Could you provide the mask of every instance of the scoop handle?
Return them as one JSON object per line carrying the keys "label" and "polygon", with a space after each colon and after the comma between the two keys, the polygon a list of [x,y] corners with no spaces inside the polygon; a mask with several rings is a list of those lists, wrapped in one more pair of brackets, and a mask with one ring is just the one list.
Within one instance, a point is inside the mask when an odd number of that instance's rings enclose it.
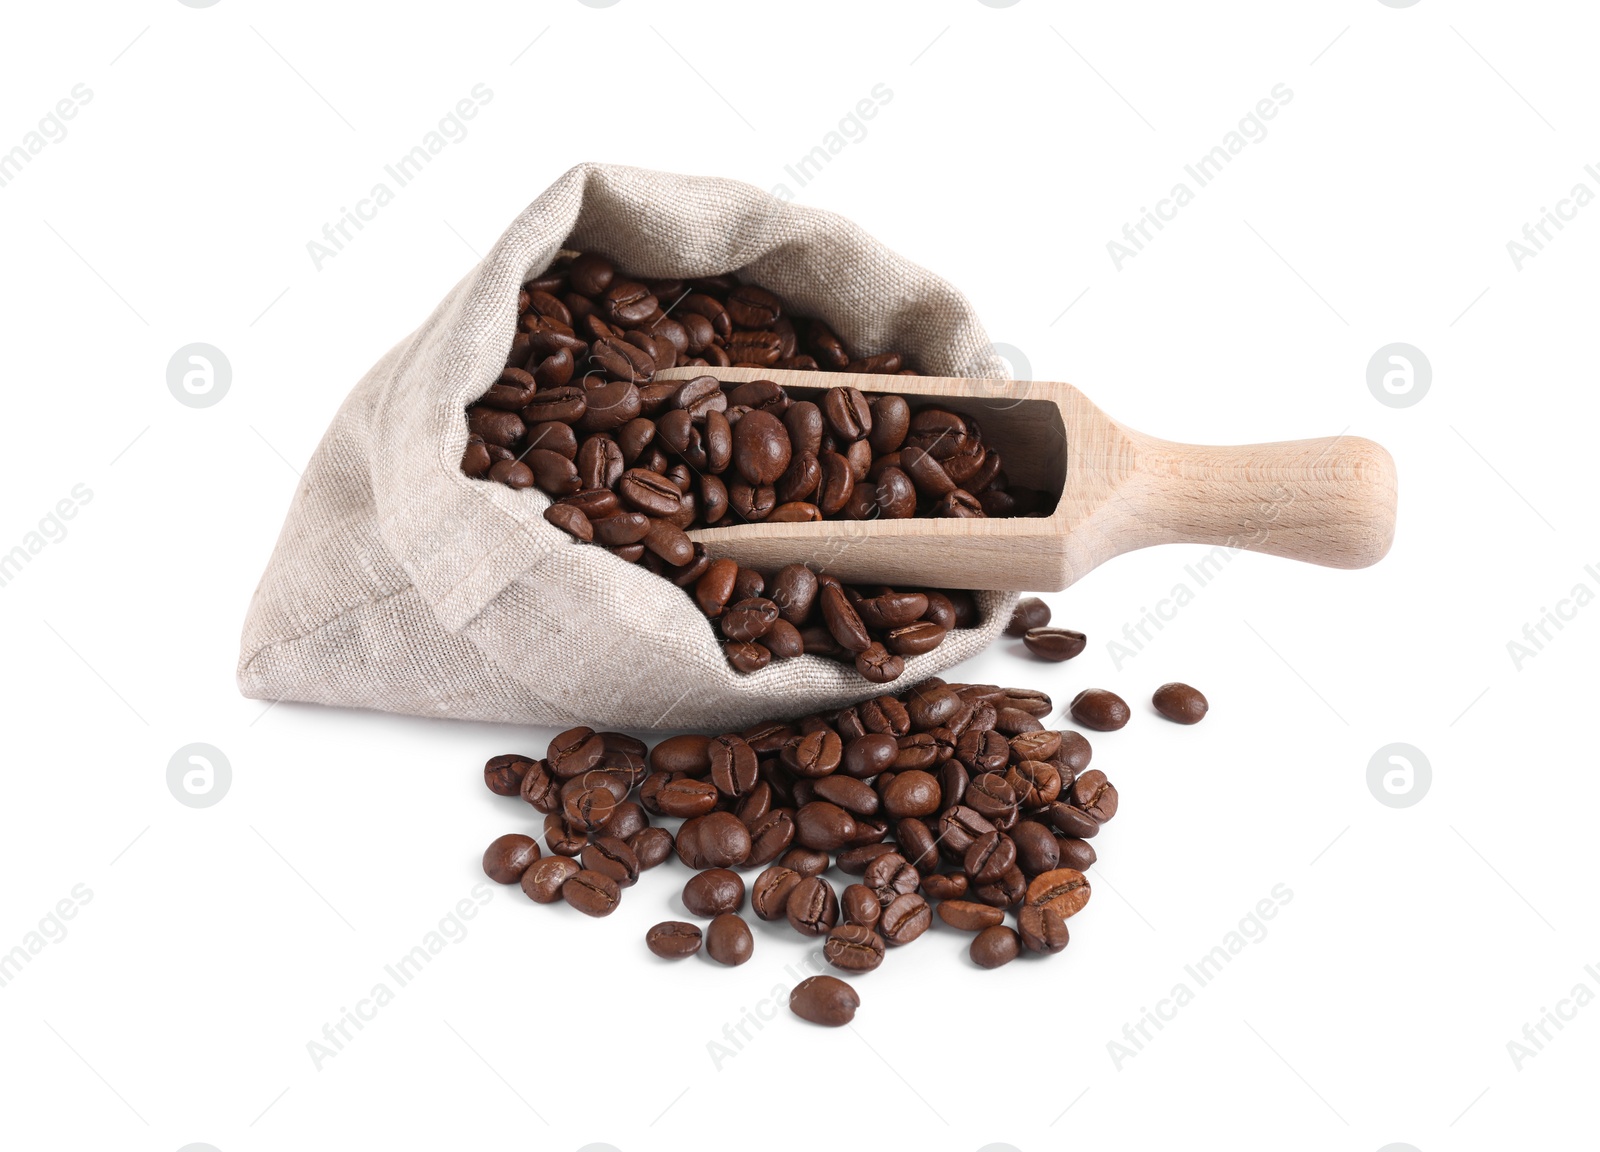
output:
{"label": "scoop handle", "polygon": [[1331,567],[1353,569],[1371,565],[1388,553],[1396,525],[1397,481],[1393,459],[1383,447],[1365,438],[1347,436],[1227,447],[1180,444],[1125,430],[1133,451],[1133,470],[1119,489],[1109,535],[1118,551],[1163,543],[1197,543],[1266,553]]}

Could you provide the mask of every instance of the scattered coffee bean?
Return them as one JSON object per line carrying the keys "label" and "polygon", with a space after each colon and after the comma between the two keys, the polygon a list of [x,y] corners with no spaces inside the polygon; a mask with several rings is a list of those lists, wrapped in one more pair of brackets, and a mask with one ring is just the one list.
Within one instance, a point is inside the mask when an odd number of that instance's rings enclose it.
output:
{"label": "scattered coffee bean", "polygon": [[655,925],[646,933],[646,945],[652,953],[665,959],[682,959],[693,955],[700,950],[702,942],[702,931],[697,925],[679,921],[665,921]]}
{"label": "scattered coffee bean", "polygon": [[1029,630],[1046,627],[1051,620],[1051,610],[1043,600],[1037,597],[1024,597],[1019,601],[1005,630],[1006,635],[1022,638]]}
{"label": "scattered coffee bean", "polygon": [[745,890],[744,882],[737,873],[725,868],[713,868],[697,873],[688,880],[681,896],[685,907],[692,915],[708,918],[739,910],[743,902]]}
{"label": "scattered coffee bean", "polygon": [[1075,722],[1096,731],[1111,731],[1120,729],[1127,724],[1131,714],[1128,706],[1122,698],[1107,690],[1091,688],[1083,690],[1075,697],[1070,706],[1070,714]]}
{"label": "scattered coffee bean", "polygon": [[483,870],[489,878],[501,884],[517,884],[528,868],[539,860],[541,854],[537,843],[525,834],[505,834],[493,841],[486,850],[483,857]]}
{"label": "scattered coffee bean", "polygon": [[1205,696],[1187,684],[1174,682],[1162,685],[1155,691],[1152,702],[1157,711],[1166,718],[1180,724],[1193,725],[1205,717],[1209,706]]}
{"label": "scattered coffee bean", "polygon": [[852,972],[862,972],[874,970],[883,962],[887,942],[870,927],[848,923],[835,926],[829,933],[824,943],[824,957],[837,968]]}
{"label": "scattered coffee bean", "polygon": [[715,961],[726,966],[737,966],[749,960],[753,951],[753,936],[747,923],[737,913],[725,912],[713,917],[705,933],[705,945],[707,954]]}
{"label": "scattered coffee bean", "polygon": [[860,1004],[859,996],[850,985],[834,977],[818,974],[801,981],[790,993],[789,1006],[794,1014],[812,1023],[830,1027],[839,1027],[851,1022]]}
{"label": "scattered coffee bean", "polygon": [[589,916],[600,917],[608,915],[614,911],[620,900],[620,886],[607,875],[584,869],[577,872],[561,886],[561,894],[568,904]]}
{"label": "scattered coffee bean", "polygon": [[561,898],[563,885],[581,870],[580,864],[568,857],[558,855],[544,858],[528,868],[521,877],[521,886],[524,893],[537,903],[547,904],[555,902]]}
{"label": "scattered coffee bean", "polygon": [[998,968],[1017,958],[1021,950],[1021,941],[1017,932],[1003,925],[994,925],[985,928],[974,937],[969,948],[969,954],[974,963],[985,969]]}
{"label": "scattered coffee bean", "polygon": [[1080,632],[1059,628],[1040,627],[1030,629],[1023,635],[1024,643],[1030,652],[1039,658],[1055,662],[1066,661],[1080,654],[1086,646],[1086,635]]}

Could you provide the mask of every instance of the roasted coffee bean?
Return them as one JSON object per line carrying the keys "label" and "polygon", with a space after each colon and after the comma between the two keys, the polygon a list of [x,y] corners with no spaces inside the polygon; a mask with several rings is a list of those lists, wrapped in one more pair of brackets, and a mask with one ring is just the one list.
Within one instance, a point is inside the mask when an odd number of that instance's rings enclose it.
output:
{"label": "roasted coffee bean", "polygon": [[1011,758],[1014,762],[1031,761],[1048,761],[1057,756],[1061,748],[1063,737],[1063,732],[1042,729],[1019,734],[1010,740]]}
{"label": "roasted coffee bean", "polygon": [[743,881],[737,873],[725,868],[713,868],[698,873],[689,879],[682,892],[683,905],[693,915],[708,918],[724,912],[738,911],[742,905],[745,889]]}
{"label": "roasted coffee bean", "polygon": [[597,917],[609,915],[617,906],[620,901],[620,886],[607,875],[582,868],[562,885],[561,894],[568,904],[587,915]]}
{"label": "roasted coffee bean", "polygon": [[942,799],[941,787],[937,778],[925,771],[912,769],[898,772],[885,790],[882,799],[885,812],[893,819],[931,816],[940,810]]}
{"label": "roasted coffee bean", "polygon": [[711,781],[723,795],[734,798],[745,795],[757,784],[758,760],[755,752],[743,738],[735,734],[726,734],[713,738],[708,745]]}
{"label": "roasted coffee bean", "polygon": [[1071,838],[1057,838],[1056,843],[1058,851],[1058,863],[1060,867],[1069,867],[1084,872],[1096,862],[1097,855],[1093,847],[1086,840]]}
{"label": "roasted coffee bean", "polygon": [[980,967],[988,969],[998,968],[1017,958],[1021,951],[1021,941],[1017,932],[1005,925],[995,925],[983,929],[973,940],[969,949],[970,958]]}
{"label": "roasted coffee bean", "polygon": [[865,884],[856,883],[846,886],[840,895],[841,914],[846,923],[872,928],[876,926],[881,916],[882,904],[876,892]]}
{"label": "roasted coffee bean", "polygon": [[674,842],[672,834],[666,829],[655,827],[641,829],[628,839],[629,846],[634,852],[641,870],[648,870],[666,861],[673,852]]}
{"label": "roasted coffee bean", "polygon": [[1004,910],[989,905],[960,899],[942,901],[936,909],[940,919],[956,930],[977,932],[1004,922]]}
{"label": "roasted coffee bean", "polygon": [[1185,683],[1173,682],[1162,685],[1155,691],[1152,702],[1157,711],[1164,717],[1177,723],[1189,725],[1197,723],[1206,715],[1209,705],[1203,694]]}
{"label": "roasted coffee bean", "polygon": [[995,772],[981,774],[972,778],[964,798],[964,803],[1000,829],[1008,827],[1016,822],[1018,810],[1018,799],[1015,791],[1003,775]]}
{"label": "roasted coffee bean", "polygon": [[731,812],[714,811],[702,817],[697,836],[698,852],[706,867],[723,868],[741,865],[748,859],[752,845],[749,829]]}
{"label": "roasted coffee bean", "polygon": [[541,859],[523,872],[520,883],[524,893],[537,903],[552,904],[561,898],[563,885],[581,870],[581,866],[574,860],[565,856],[557,855]]}
{"label": "roasted coffee bean", "polygon": [[881,934],[888,944],[898,946],[909,943],[924,933],[931,924],[932,914],[929,906],[923,897],[913,892],[897,896],[894,900],[884,907],[879,924]]}
{"label": "roasted coffee bean", "polygon": [[1073,700],[1070,706],[1070,713],[1075,722],[1085,727],[1099,731],[1111,731],[1120,729],[1127,724],[1131,714],[1127,704],[1117,695],[1107,690],[1090,688],[1083,690]]}
{"label": "roasted coffee bean", "polygon": [[923,877],[922,891],[927,898],[942,901],[963,899],[967,893],[969,885],[968,879],[963,873],[938,873]]}
{"label": "roasted coffee bean", "polygon": [[1021,820],[1012,830],[1010,834],[1016,848],[1016,863],[1025,875],[1032,876],[1055,869],[1061,862],[1059,856],[1059,841],[1046,825],[1034,820]]}
{"label": "roasted coffee bean", "polygon": [[805,878],[819,875],[828,868],[830,861],[826,852],[803,846],[796,846],[785,852],[778,862]]}
{"label": "roasted coffee bean", "polygon": [[999,881],[1016,866],[1017,854],[1015,842],[1008,835],[995,831],[977,838],[968,848],[963,858],[963,870],[973,884],[984,884]]}
{"label": "roasted coffee bean", "polygon": [[739,642],[747,642],[759,639],[767,634],[778,619],[778,608],[773,602],[761,597],[751,597],[732,604],[725,608],[720,618],[720,630],[728,639]]}
{"label": "roasted coffee bean", "polygon": [[1055,801],[1062,789],[1062,781],[1059,771],[1050,763],[1034,760],[1024,760],[1010,768],[1005,775],[1006,782],[1011,786],[1021,808],[1026,810],[1042,808]]}
{"label": "roasted coffee bean", "polygon": [[561,732],[549,744],[546,757],[546,762],[552,775],[563,780],[572,779],[599,766],[605,754],[604,740],[589,727],[578,727]]}
{"label": "roasted coffee bean", "polygon": [[846,775],[837,773],[816,779],[815,790],[819,798],[836,804],[858,817],[869,817],[877,814],[880,804],[879,796],[870,785]]}
{"label": "roasted coffee bean", "polygon": [[829,631],[839,645],[857,656],[865,651],[874,643],[861,619],[840,586],[830,584],[821,588],[820,601],[824,621]]}
{"label": "roasted coffee bean", "polygon": [[1097,835],[1099,828],[1099,823],[1083,810],[1063,801],[1058,801],[1045,810],[1045,815],[1053,827],[1069,838],[1087,839]]}
{"label": "roasted coffee bean", "polygon": [[838,916],[838,900],[830,884],[820,876],[814,876],[803,880],[792,889],[786,904],[786,916],[791,926],[804,935],[823,936],[835,926]]}
{"label": "roasted coffee bean", "polygon": [[1008,908],[1015,906],[1024,898],[1028,881],[1020,869],[1013,868],[997,880],[971,885],[971,892],[974,898],[997,907]]}
{"label": "roasted coffee bean", "polygon": [[1088,767],[1092,757],[1092,748],[1088,741],[1079,733],[1072,731],[1063,731],[1060,749],[1054,755],[1054,761],[1058,767],[1065,769],[1063,776],[1075,776]]}
{"label": "roasted coffee bean", "polygon": [[1043,600],[1037,597],[1025,597],[1019,601],[1005,630],[1006,636],[1023,637],[1028,631],[1048,625],[1051,618],[1051,610]]}
{"label": "roasted coffee bean", "polygon": [[647,946],[652,953],[664,959],[682,959],[693,955],[700,950],[702,943],[702,931],[697,925],[679,921],[666,921],[657,924],[648,930],[646,937]]}
{"label": "roasted coffee bean", "polygon": [[1091,769],[1076,778],[1073,784],[1071,801],[1074,807],[1081,809],[1098,823],[1104,823],[1115,817],[1119,798],[1116,788],[1108,781],[1104,773],[1097,769]]}
{"label": "roasted coffee bean", "polygon": [[588,542],[594,540],[594,530],[591,522],[579,509],[571,505],[557,503],[549,506],[544,513],[544,518],[550,523],[582,541]]}
{"label": "roasted coffee bean", "polygon": [[1086,636],[1080,632],[1058,628],[1039,627],[1030,629],[1024,634],[1024,644],[1032,654],[1046,660],[1057,662],[1069,660],[1081,653],[1086,646]]}
{"label": "roasted coffee bean", "polygon": [[820,728],[786,745],[780,754],[782,762],[792,773],[803,778],[820,778],[835,772],[842,762],[842,743],[837,733],[828,728]]}
{"label": "roasted coffee bean", "polygon": [[522,834],[511,833],[499,837],[490,844],[483,855],[483,868],[486,875],[497,883],[506,884],[518,883],[524,873],[539,860],[541,854],[537,844],[532,838]]}
{"label": "roasted coffee bean", "polygon": [[893,762],[900,749],[895,737],[885,733],[869,733],[852,740],[844,747],[838,771],[856,779],[869,779],[886,770]]}
{"label": "roasted coffee bean", "polygon": [[765,411],[753,410],[740,419],[733,430],[732,462],[734,467],[748,484],[757,487],[772,485],[782,476],[790,464],[792,451],[787,430],[780,419]]}
{"label": "roasted coffee bean", "polygon": [[1038,875],[1028,885],[1023,899],[1029,905],[1047,905],[1052,908],[1064,919],[1069,918],[1083,908],[1090,898],[1090,886],[1082,872],[1071,868],[1060,868]]}
{"label": "roasted coffee bean", "polygon": [[856,669],[863,678],[874,683],[888,683],[897,679],[904,673],[905,667],[904,659],[899,655],[889,652],[881,643],[873,642],[863,651],[857,654],[854,661]]}
{"label": "roasted coffee bean", "polygon": [[933,622],[924,620],[892,629],[885,634],[882,643],[891,652],[900,656],[922,655],[935,649],[942,643],[947,634],[946,630]]}
{"label": "roasted coffee bean", "polygon": [[853,875],[864,875],[871,864],[881,856],[895,853],[895,845],[880,843],[867,843],[844,849],[838,853],[835,862],[841,871]]}
{"label": "roasted coffee bean", "polygon": [[887,944],[871,927],[853,923],[847,923],[833,927],[823,945],[824,958],[836,967],[849,972],[864,972],[874,970],[882,964]]}
{"label": "roasted coffee bean", "polygon": [[777,808],[749,823],[751,848],[745,864],[752,866],[760,866],[770,863],[788,850],[794,838],[796,829],[793,812],[787,808]]}
{"label": "roasted coffee bean", "polygon": [[494,756],[486,762],[484,769],[485,782],[490,791],[500,796],[514,796],[519,795],[524,777],[529,769],[538,761],[534,758],[513,754]]}
{"label": "roasted coffee bean", "polygon": [[679,773],[690,776],[701,777],[709,774],[711,768],[710,751],[710,738],[695,734],[686,734],[661,740],[649,753],[649,766],[657,772]]}
{"label": "roasted coffee bean", "polygon": [[802,846],[821,851],[834,851],[849,844],[858,831],[855,818],[842,808],[826,801],[815,801],[801,806],[795,817],[797,842]]}
{"label": "roasted coffee bean", "polygon": [[581,830],[571,828],[561,812],[557,811],[546,815],[543,827],[546,846],[550,851],[559,855],[576,857],[587,842],[586,834]]}
{"label": "roasted coffee bean", "polygon": [[749,925],[739,916],[732,912],[725,912],[714,916],[705,932],[705,948],[708,955],[717,962],[726,966],[737,966],[749,960],[753,952],[753,938]]}
{"label": "roasted coffee bean", "polygon": [[852,1022],[860,1003],[859,995],[847,983],[831,976],[817,975],[802,980],[791,992],[788,1003],[794,1014],[809,1022],[828,1027],[838,1027]]}
{"label": "roasted coffee bean", "polygon": [[662,815],[677,817],[691,817],[703,815],[710,812],[716,807],[719,794],[714,784],[708,781],[686,778],[665,781],[654,794],[655,803]]}
{"label": "roasted coffee bean", "polygon": [[612,878],[622,887],[629,887],[637,881],[640,870],[639,861],[629,845],[623,840],[614,836],[598,835],[580,853],[579,858],[584,868],[604,874]]}
{"label": "roasted coffee bean", "polygon": [[1050,904],[1038,905],[1029,904],[1018,910],[1018,930],[1021,942],[1027,950],[1039,953],[1058,953],[1066,948],[1069,940],[1069,933],[1064,918]]}
{"label": "roasted coffee bean", "polygon": [[802,877],[790,868],[772,864],[756,877],[751,889],[751,908],[760,919],[770,922],[787,916],[787,902],[792,891],[802,882]]}

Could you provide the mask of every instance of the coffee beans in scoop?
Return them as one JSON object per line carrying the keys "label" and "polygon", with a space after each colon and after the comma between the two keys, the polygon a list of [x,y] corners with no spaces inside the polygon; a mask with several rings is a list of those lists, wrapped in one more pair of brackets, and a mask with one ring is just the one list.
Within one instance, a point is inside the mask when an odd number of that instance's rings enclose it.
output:
{"label": "coffee beans in scoop", "polygon": [[[519,292],[517,326],[502,375],[466,412],[470,438],[461,465],[467,475],[517,488],[538,487],[554,500],[544,517],[570,535],[646,567],[689,590],[718,627],[731,666],[747,673],[800,653],[834,655],[872,682],[887,683],[903,674],[905,657],[933,650],[952,625],[937,603],[914,613],[904,598],[883,603],[879,618],[856,622],[848,610],[772,612],[752,571],[730,584],[687,530],[762,522],[1045,514],[1051,502],[1039,493],[1009,483],[998,450],[986,443],[977,420],[934,405],[914,409],[906,397],[826,384],[826,373],[910,374],[899,352],[855,356],[825,323],[794,315],[780,297],[727,275],[689,280],[636,278],[594,252],[561,259]],[[771,381],[721,382],[713,372],[726,366],[817,370],[819,387],[794,395]],[[656,381],[656,372],[686,365],[710,370],[689,381]],[[850,600],[914,597],[924,593],[856,589]]]}

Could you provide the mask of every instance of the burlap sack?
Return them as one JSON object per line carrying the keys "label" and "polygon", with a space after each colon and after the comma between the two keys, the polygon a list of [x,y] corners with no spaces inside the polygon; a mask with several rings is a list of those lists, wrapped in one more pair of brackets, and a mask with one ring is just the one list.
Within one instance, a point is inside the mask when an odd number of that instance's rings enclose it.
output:
{"label": "burlap sack", "polygon": [[579,544],[544,520],[545,494],[467,478],[458,468],[468,434],[463,409],[496,379],[510,347],[519,287],[566,247],[602,251],[634,274],[663,277],[738,273],[789,300],[799,314],[822,317],[861,355],[898,348],[929,374],[1006,375],[966,300],[945,282],[896,255],[838,215],[784,203],[744,183],[587,163],[569,171],[533,202],[417,331],[384,356],[350,393],[309,463],[245,622],[237,681],[245,695],[424,715],[554,725],[730,729],[776,714],[798,715],[905,688],[981,650],[999,633],[1014,606],[1015,594],[983,593],[981,627],[952,633],[935,652],[907,660],[905,676],[890,686],[870,685],[850,666],[811,655],[778,662],[747,676],[730,669],[709,624],[682,589],[595,546]]}

